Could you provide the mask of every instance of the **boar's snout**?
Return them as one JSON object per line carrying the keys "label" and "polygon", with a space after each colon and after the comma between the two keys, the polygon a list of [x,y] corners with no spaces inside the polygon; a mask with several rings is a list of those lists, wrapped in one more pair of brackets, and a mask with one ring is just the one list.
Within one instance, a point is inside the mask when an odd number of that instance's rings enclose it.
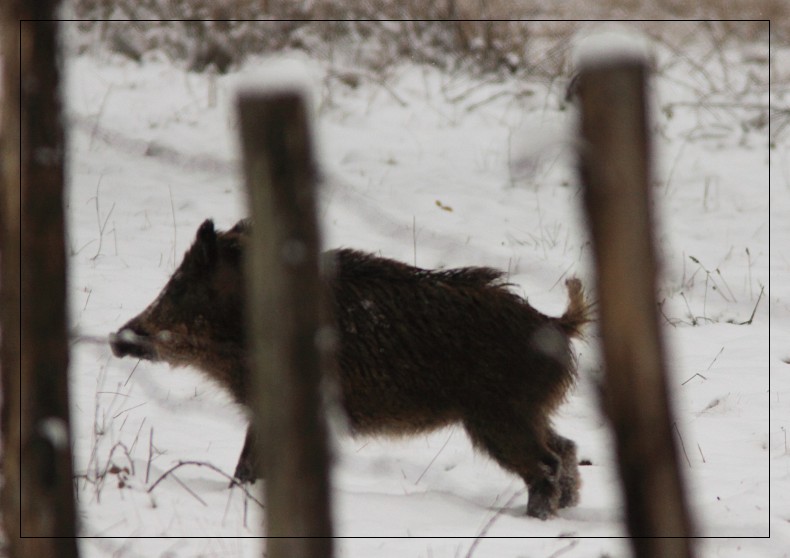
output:
{"label": "boar's snout", "polygon": [[140,328],[128,324],[115,333],[110,334],[109,341],[113,354],[117,357],[129,356],[149,360],[157,360],[157,354],[152,340],[149,335]]}

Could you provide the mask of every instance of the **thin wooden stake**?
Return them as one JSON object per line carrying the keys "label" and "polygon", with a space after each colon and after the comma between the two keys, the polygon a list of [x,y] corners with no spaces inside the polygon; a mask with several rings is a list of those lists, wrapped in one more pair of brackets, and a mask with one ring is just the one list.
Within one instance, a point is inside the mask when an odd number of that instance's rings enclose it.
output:
{"label": "thin wooden stake", "polygon": [[614,429],[620,475],[626,499],[627,524],[635,554],[641,558],[688,557],[693,554],[688,538],[692,533],[682,477],[678,464],[678,452],[672,434],[672,410],[666,383],[664,346],[659,324],[656,297],[656,264],[654,253],[650,191],[651,185],[648,113],[645,88],[647,73],[646,63],[639,56],[619,55],[612,58],[588,59],[581,69],[579,81],[581,116],[580,169],[596,264],[600,320],[606,375],[603,405]]}
{"label": "thin wooden stake", "polygon": [[250,242],[246,251],[249,339],[254,372],[251,379],[253,410],[260,410],[254,420],[254,429],[266,443],[260,454],[265,479],[267,555],[272,558],[297,557],[329,558],[332,554],[332,527],[329,507],[327,430],[319,386],[323,365],[328,365],[326,313],[323,308],[323,285],[319,277],[319,237],[314,199],[315,177],[306,107],[301,95],[286,90],[268,93],[244,92],[239,99],[239,107],[244,166],[253,220]]}

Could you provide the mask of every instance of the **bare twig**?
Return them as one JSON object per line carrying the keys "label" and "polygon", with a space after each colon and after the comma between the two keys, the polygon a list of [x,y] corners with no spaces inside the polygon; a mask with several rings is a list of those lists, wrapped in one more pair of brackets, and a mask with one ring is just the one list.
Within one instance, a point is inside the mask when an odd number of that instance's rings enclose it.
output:
{"label": "bare twig", "polygon": [[[732,300],[732,301],[736,301],[736,296],[735,298],[734,294],[726,281],[721,273],[720,269],[716,267],[716,273],[719,277],[726,288]],[[730,301],[725,298],[725,300]]]}
{"label": "bare twig", "polygon": [[443,451],[449,442],[456,430],[452,430],[444,443],[437,453],[434,456],[429,463],[422,472],[414,483],[415,485],[418,484],[423,477],[433,464],[438,457]]}
{"label": "bare twig", "polygon": [[92,293],[92,289],[89,289],[88,291],[88,295],[86,298],[85,305],[84,303],[83,311],[86,309]]}
{"label": "bare twig", "polygon": [[708,286],[709,280],[713,285],[713,290],[717,292],[726,302],[737,302],[733,294],[718,268],[715,270],[726,287],[732,297],[732,301],[727,297],[722,290],[715,279],[712,272],[703,265],[696,257],[689,255],[689,258],[700,267],[706,275],[705,292],[703,308],[704,308],[703,313],[706,317],[706,305]]}
{"label": "bare twig", "polygon": [[402,107],[407,107],[408,103],[391,87],[387,84],[383,76],[379,76],[372,73],[364,72],[357,70],[344,69],[346,70],[329,70],[327,74],[327,79],[335,79],[350,87],[355,88],[359,85],[360,81],[365,80],[374,83],[379,86],[384,90]]}
{"label": "bare twig", "polygon": [[761,290],[752,312],[749,319],[743,322],[741,322],[737,325],[750,325],[753,321],[758,306],[763,296],[764,292],[764,286],[761,286]]}
{"label": "bare twig", "polygon": [[128,461],[130,466],[130,470],[131,474],[134,474],[134,463],[131,457],[129,450],[126,445],[121,442],[116,442],[112,447],[107,458],[106,464],[103,473],[99,476],[105,476],[110,469],[113,455],[116,449],[122,449]]}
{"label": "bare twig", "polygon": [[496,520],[504,513],[505,509],[509,507],[515,499],[525,492],[525,488],[515,492],[505,503],[501,508],[496,511],[483,527],[471,545],[464,558],[471,558],[476,548],[480,542],[486,535]]}
{"label": "bare twig", "polygon": [[673,422],[673,425],[676,432],[680,441],[682,450],[687,462],[689,467],[691,467],[690,459],[689,458],[687,454],[682,436],[677,425],[677,422]]}
{"label": "bare twig", "polygon": [[113,419],[117,418],[122,414],[126,413],[134,409],[138,408],[147,404],[146,402],[143,402],[139,404],[129,408],[122,410],[117,413],[112,417]]}
{"label": "bare twig", "polygon": [[703,379],[703,380],[707,380],[707,377],[699,373],[695,373],[695,374],[683,382],[682,381],[681,385],[685,385],[686,384],[696,377],[699,377]]}
{"label": "bare twig", "polygon": [[149,431],[149,454],[146,467],[146,471],[145,482],[147,486],[149,479],[151,466],[153,455],[153,427],[151,427]]}
{"label": "bare twig", "polygon": [[716,361],[722,353],[724,349],[724,347],[722,347],[719,351],[706,369],[706,371],[708,371]]}
{"label": "bare twig", "polygon": [[182,481],[173,473],[172,477],[176,482],[196,499],[206,507],[209,506],[204,499],[203,499]]}
{"label": "bare twig", "polygon": [[114,86],[114,84],[110,83],[103,97],[100,105],[99,110],[95,118],[95,122],[92,128],[90,136],[88,150],[92,151],[96,135],[107,101]]}
{"label": "bare twig", "polygon": [[143,417],[143,419],[141,422],[135,437],[130,447],[130,452],[133,452],[136,445],[138,441],[141,430],[147,419],[147,417]]}
{"label": "bare twig", "polygon": [[486,98],[475,102],[468,105],[465,109],[466,113],[471,113],[483,106],[499,98],[506,96],[511,96],[516,99],[533,95],[533,91],[526,89],[524,90],[515,92],[509,91],[498,91]]}
{"label": "bare twig", "polygon": [[580,539],[575,539],[571,541],[570,540],[569,544],[559,549],[546,558],[557,558],[563,554],[571,550],[578,545]]}
{"label": "bare twig", "polygon": [[263,503],[250,493],[250,491],[239,481],[212,464],[207,462],[195,461],[180,461],[164,473],[149,487],[147,491],[149,494],[167,477],[171,475],[174,471],[183,466],[192,465],[202,467],[206,467],[216,472],[230,481],[230,487],[238,486],[247,497],[255,502],[262,508],[264,507]]}
{"label": "bare twig", "polygon": [[695,326],[698,325],[698,321],[690,307],[689,303],[683,292],[681,292],[680,295],[686,305],[688,312],[688,314],[691,319],[691,325]]}
{"label": "bare twig", "polygon": [[681,145],[676,154],[671,167],[670,168],[664,187],[664,195],[667,196],[668,195],[670,186],[672,182],[675,171],[684,152],[689,142],[686,137]]}
{"label": "bare twig", "polygon": [[96,190],[95,203],[97,222],[99,229],[99,244],[95,255],[90,259],[93,260],[97,259],[100,254],[102,248],[104,231],[110,216],[114,210],[115,202],[112,205],[105,218],[103,224],[101,221],[99,203],[99,195],[100,185],[103,178],[103,173],[99,178]]}
{"label": "bare twig", "polygon": [[682,322],[682,320],[676,319],[674,320],[669,318],[663,310],[663,306],[666,301],[666,298],[657,304],[658,309],[662,316],[666,321],[667,323],[673,327],[677,327],[677,323]]}
{"label": "bare twig", "polygon": [[138,359],[124,383],[124,387],[126,386],[142,360]]}
{"label": "bare twig", "polygon": [[752,264],[750,252],[749,247],[745,247],[745,252],[747,256],[748,266],[748,275],[749,289],[750,299],[753,299],[753,293],[752,270]]}

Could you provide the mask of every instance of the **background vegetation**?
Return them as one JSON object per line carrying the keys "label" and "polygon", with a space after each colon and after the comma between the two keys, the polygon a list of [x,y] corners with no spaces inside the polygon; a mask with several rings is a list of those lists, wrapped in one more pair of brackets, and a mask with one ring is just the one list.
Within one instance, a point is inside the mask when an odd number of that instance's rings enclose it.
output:
{"label": "background vegetation", "polygon": [[[221,73],[242,62],[248,56],[290,48],[301,49],[319,57],[334,56],[340,51],[351,56],[350,61],[366,69],[383,70],[402,57],[450,68],[466,68],[478,72],[499,72],[554,76],[568,69],[569,39],[586,20],[605,19],[613,20],[690,19],[706,20],[705,29],[715,41],[767,42],[767,19],[772,19],[771,40],[777,44],[790,45],[790,4],[783,0],[704,0],[693,3],[677,0],[611,0],[598,6],[579,0],[551,4],[534,0],[370,0],[349,2],[344,0],[194,0],[146,0],[140,1],[66,0],[64,16],[89,20],[80,24],[79,48],[87,49],[100,43],[138,61],[151,51],[160,51],[198,72],[212,66]],[[639,25],[652,36],[680,48],[698,35],[672,31],[672,27],[643,20]],[[270,20],[263,33],[261,24],[249,20]],[[109,20],[129,21],[123,25]]]}

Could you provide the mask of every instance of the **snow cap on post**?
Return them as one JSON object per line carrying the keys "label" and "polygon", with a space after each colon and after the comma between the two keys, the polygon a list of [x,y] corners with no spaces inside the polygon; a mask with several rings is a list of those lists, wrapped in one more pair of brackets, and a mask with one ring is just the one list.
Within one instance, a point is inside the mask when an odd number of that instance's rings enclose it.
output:
{"label": "snow cap on post", "polygon": [[630,62],[647,64],[652,57],[652,48],[648,36],[620,27],[606,27],[575,39],[572,57],[574,68],[578,71],[595,67],[606,66],[626,62]]}
{"label": "snow cap on post", "polygon": [[310,121],[316,116],[317,110],[314,93],[319,83],[316,73],[307,60],[303,60],[294,56],[280,56],[275,58],[264,59],[253,71],[247,73],[237,84],[236,88],[238,97],[265,95],[275,95],[285,93],[294,93],[300,96],[309,112]]}

